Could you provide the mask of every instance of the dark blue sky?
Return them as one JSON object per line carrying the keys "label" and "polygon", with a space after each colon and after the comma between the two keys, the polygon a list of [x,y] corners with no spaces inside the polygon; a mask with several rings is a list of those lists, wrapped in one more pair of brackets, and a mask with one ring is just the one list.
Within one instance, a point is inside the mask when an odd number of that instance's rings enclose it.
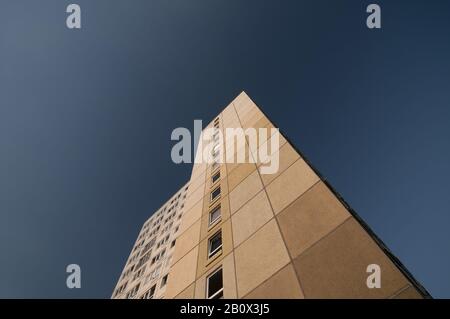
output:
{"label": "dark blue sky", "polygon": [[[179,126],[192,128],[194,118],[209,121],[243,89],[249,94],[343,196],[434,297],[450,297],[450,199],[448,183],[450,176],[450,3],[446,1],[374,1],[382,7],[382,30],[368,30],[365,25],[367,1],[288,1],[226,0],[66,1],[31,1],[7,0],[0,3],[0,297],[109,298],[143,221],[183,184],[189,179],[190,165],[174,165],[170,159],[170,131]],[[65,285],[65,266],[71,263],[81,264],[83,288],[70,290]],[[82,30],[67,30],[65,7],[72,2],[80,4],[82,11]]]}

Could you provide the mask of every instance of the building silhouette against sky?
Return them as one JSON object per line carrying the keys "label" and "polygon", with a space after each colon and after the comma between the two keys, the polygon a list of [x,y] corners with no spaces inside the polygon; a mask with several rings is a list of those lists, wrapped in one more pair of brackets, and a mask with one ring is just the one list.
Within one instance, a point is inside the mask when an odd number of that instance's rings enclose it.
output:
{"label": "building silhouette against sky", "polygon": [[[280,134],[279,151],[273,155],[279,157],[279,170],[273,174],[261,174],[261,163],[194,163],[190,180],[144,224],[113,293],[112,298],[370,298],[424,298],[431,297],[358,216],[333,189],[286,137]],[[214,128],[224,132],[225,128],[271,128],[275,126],[243,91],[205,128]],[[369,288],[367,281],[373,270],[370,265],[379,266],[380,288]],[[225,146],[219,149],[227,159],[234,156],[231,152],[231,141],[224,137]],[[246,155],[256,157],[258,149],[246,144]],[[258,140],[259,147],[269,144],[274,135],[266,140]],[[197,157],[203,150],[200,146],[197,151]]]}

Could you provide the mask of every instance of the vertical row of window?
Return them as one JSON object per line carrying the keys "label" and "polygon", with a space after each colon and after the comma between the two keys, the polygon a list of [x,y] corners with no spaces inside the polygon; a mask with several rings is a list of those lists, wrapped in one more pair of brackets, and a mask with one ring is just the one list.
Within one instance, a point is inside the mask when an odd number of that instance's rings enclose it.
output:
{"label": "vertical row of window", "polygon": [[211,152],[212,158],[212,163],[211,167],[212,171],[216,170],[219,166],[220,158],[221,154],[220,153],[220,148],[219,127],[219,118],[214,119],[214,128],[215,132],[213,135],[213,142],[214,144]]}
{"label": "vertical row of window", "polygon": [[[214,145],[212,150],[213,162],[211,168],[211,187],[210,200],[212,207],[209,212],[208,222],[210,229],[221,221],[221,204],[219,200],[221,196],[220,178],[221,180],[220,171],[216,169],[219,167],[217,159],[220,157],[220,141],[218,135],[220,134],[215,134],[213,137]],[[223,278],[222,269],[220,266],[208,276],[206,280],[206,297],[209,299],[216,299],[223,298]],[[222,232],[221,229],[212,234],[208,240],[208,259],[214,258],[222,252]],[[214,128],[218,130],[219,128],[219,118],[214,119]]]}

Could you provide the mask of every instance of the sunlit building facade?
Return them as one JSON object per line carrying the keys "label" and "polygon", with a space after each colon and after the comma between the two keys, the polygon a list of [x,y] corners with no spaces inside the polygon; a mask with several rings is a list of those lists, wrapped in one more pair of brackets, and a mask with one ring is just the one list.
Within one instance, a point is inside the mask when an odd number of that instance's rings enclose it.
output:
{"label": "sunlit building facade", "polygon": [[[214,156],[222,160],[194,163],[190,180],[157,212],[145,223],[114,291],[112,298],[299,298],[428,298],[428,294],[399,261],[287,138],[273,129],[266,137],[258,136],[256,145],[247,137],[244,144],[246,158],[254,158],[241,164],[233,160],[238,150],[234,138],[227,138],[226,128],[259,129],[270,129],[276,126],[243,91],[215,118],[204,128],[222,132],[221,139],[212,139]],[[260,148],[270,149],[274,138],[278,139],[278,148],[270,152],[270,158],[278,161],[276,173],[264,174],[261,169],[268,162],[258,161]],[[197,150],[196,159],[204,152],[205,145],[201,145]]]}

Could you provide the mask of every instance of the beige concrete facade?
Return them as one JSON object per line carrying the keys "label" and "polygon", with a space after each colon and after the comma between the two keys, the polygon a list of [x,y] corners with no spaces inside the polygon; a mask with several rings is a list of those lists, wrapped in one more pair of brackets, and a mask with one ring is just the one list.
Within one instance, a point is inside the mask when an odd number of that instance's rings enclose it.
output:
{"label": "beige concrete facade", "polygon": [[[259,148],[269,144],[276,136],[271,133],[264,137],[258,136],[256,147],[247,136],[244,146],[232,147],[233,139],[225,137],[219,151],[227,161],[216,165],[205,163],[194,163],[186,196],[170,264],[165,271],[168,275],[165,289],[154,297],[195,299],[212,298],[420,298],[427,297],[426,292],[345,203],[338,196],[285,137],[280,135],[279,148],[273,151],[271,158],[279,157],[279,168],[274,174],[263,174],[260,169],[265,163],[257,162]],[[224,109],[206,128],[214,127],[224,133],[227,128],[274,128],[273,124],[247,95],[243,92]],[[381,288],[369,288],[367,284],[367,267],[372,264],[380,265]],[[229,163],[241,147],[246,147],[246,155],[254,159],[253,163]],[[113,298],[126,297],[131,284],[121,293],[114,292]],[[141,296],[150,285],[145,285],[135,297]],[[122,277],[116,288],[116,292],[124,284]],[[128,260],[124,274],[134,261]],[[196,155],[197,160],[204,149],[199,148]]]}
{"label": "beige concrete facade", "polygon": [[182,232],[180,226],[182,218],[190,215],[185,213],[190,184],[186,184],[146,221],[141,230],[130,254],[112,295],[113,299],[159,299],[164,298],[172,262],[174,255],[174,250],[177,238],[181,233],[186,234],[186,232]]}

